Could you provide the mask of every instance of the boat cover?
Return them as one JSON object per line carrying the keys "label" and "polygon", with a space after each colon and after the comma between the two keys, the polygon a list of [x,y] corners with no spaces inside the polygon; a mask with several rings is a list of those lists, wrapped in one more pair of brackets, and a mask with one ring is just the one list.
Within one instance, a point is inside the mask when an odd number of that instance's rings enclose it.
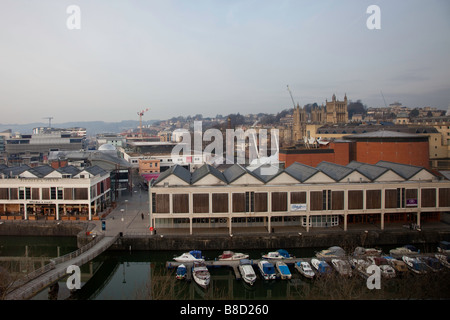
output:
{"label": "boat cover", "polygon": [[200,250],[193,250],[189,252],[191,255],[198,259],[202,259],[202,254]]}
{"label": "boat cover", "polygon": [[251,261],[248,259],[241,259],[240,262],[241,265],[251,265]]}
{"label": "boat cover", "polygon": [[282,274],[290,274],[290,270],[289,269],[286,265],[281,265],[283,266],[279,266],[279,269]]}
{"label": "boat cover", "polygon": [[450,242],[446,241],[442,241],[439,243],[439,247],[442,249],[446,250],[450,250]]}
{"label": "boat cover", "polygon": [[289,258],[290,257],[289,253],[285,250],[284,249],[280,249],[278,250],[277,250],[280,255],[286,258]]}
{"label": "boat cover", "polygon": [[275,273],[274,265],[270,263],[267,263],[263,264],[263,271],[267,274],[271,274]]}

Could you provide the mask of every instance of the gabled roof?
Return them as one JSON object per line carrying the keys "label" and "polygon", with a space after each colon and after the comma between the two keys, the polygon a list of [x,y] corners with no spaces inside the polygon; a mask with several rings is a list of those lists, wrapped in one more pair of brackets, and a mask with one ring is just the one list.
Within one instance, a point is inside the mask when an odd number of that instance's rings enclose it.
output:
{"label": "gabled roof", "polygon": [[192,173],[191,178],[191,183],[193,184],[197,182],[208,175],[211,174],[220,180],[226,183],[227,183],[227,181],[222,172],[212,166],[208,164],[205,164],[198,168]]}
{"label": "gabled roof", "polygon": [[46,165],[42,165],[44,166],[33,167],[28,170],[26,170],[38,178],[42,178],[56,170],[50,166]]}
{"label": "gabled roof", "polygon": [[303,183],[314,176],[315,175],[321,173],[325,175],[334,180],[334,179],[325,173],[321,171],[320,170],[307,165],[296,162],[285,169],[286,172],[299,181]]}
{"label": "gabled roof", "polygon": [[63,174],[70,174],[72,176],[78,175],[77,174],[81,171],[75,167],[71,165],[69,166],[61,167],[55,170]]}
{"label": "gabled roof", "polygon": [[154,184],[158,184],[159,183],[171,175],[174,175],[180,179],[188,184],[190,184],[191,180],[191,174],[188,170],[183,167],[179,165],[175,165],[161,173],[154,183]]}
{"label": "gabled roof", "polygon": [[363,163],[355,161],[351,161],[347,166],[348,167],[356,170],[372,180],[376,179],[388,171],[388,169],[383,167],[378,166],[365,163]]}
{"label": "gabled roof", "polygon": [[238,164],[235,164],[230,167],[226,169],[223,173],[223,175],[229,183],[230,183],[235,180],[247,173],[247,171],[245,168]]}
{"label": "gabled roof", "polygon": [[262,165],[252,171],[253,175],[257,176],[257,178],[258,178],[266,183],[270,181],[281,174],[285,171],[279,167],[271,165]]}
{"label": "gabled roof", "polygon": [[103,175],[107,173],[107,171],[106,171],[100,167],[96,165],[95,166],[85,167],[83,171],[85,171],[95,176],[98,175]]}
{"label": "gabled roof", "polygon": [[29,170],[31,168],[27,165],[20,165],[22,166],[8,167],[4,168],[2,171],[3,174],[8,177],[14,177],[18,176],[24,172]]}
{"label": "gabled roof", "polygon": [[387,161],[380,161],[375,165],[382,167],[390,169],[397,173],[399,175],[407,180],[411,178],[418,173],[423,170],[427,170],[423,167],[398,163],[395,163]]}
{"label": "gabled roof", "polygon": [[350,174],[355,170],[351,168],[341,165],[324,161],[321,162],[315,167],[332,178],[337,181],[341,180]]}

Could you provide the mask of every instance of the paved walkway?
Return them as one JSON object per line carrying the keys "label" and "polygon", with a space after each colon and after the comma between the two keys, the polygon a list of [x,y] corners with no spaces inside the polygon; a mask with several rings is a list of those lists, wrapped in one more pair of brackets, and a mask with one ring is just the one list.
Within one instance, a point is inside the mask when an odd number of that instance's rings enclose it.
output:
{"label": "paved walkway", "polygon": [[[102,221],[92,221],[96,226],[95,230],[98,234],[105,233],[106,236],[112,236],[122,231],[123,235],[150,235],[149,226],[149,205],[148,192],[136,186],[132,192],[127,192],[123,193],[119,200],[117,207],[106,217],[105,222],[106,230],[102,231]],[[269,234],[266,227],[241,227],[233,226],[232,231],[233,235],[246,234]],[[306,227],[298,226],[273,226],[273,234],[290,234],[307,233]],[[229,229],[225,227],[223,228],[193,228],[193,235],[229,235]],[[381,231],[380,224],[367,224],[347,224],[347,231]],[[155,231],[157,236],[164,235],[189,235],[189,228],[159,228]],[[308,234],[338,233],[343,231],[343,224],[335,227],[320,227],[310,228]],[[450,225],[442,222],[427,222],[421,226],[423,230],[450,230]],[[404,227],[404,223],[385,223],[385,230],[409,230]]]}

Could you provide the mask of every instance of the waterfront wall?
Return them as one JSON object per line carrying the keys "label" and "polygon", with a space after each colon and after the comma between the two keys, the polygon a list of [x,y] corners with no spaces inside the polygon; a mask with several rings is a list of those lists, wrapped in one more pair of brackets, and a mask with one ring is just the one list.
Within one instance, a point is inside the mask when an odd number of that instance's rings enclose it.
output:
{"label": "waterfront wall", "polygon": [[216,235],[212,236],[173,236],[165,235],[162,237],[157,235],[144,237],[134,237],[126,236],[121,238],[109,249],[114,250],[146,250],[184,250],[186,251],[194,249],[201,250],[230,250],[273,249],[306,248],[338,246],[345,248],[354,248],[357,246],[370,247],[390,245],[417,244],[430,244],[434,250],[439,241],[445,240],[450,241],[450,230],[432,231],[395,231],[343,232],[333,232],[321,234],[316,233],[312,234],[304,234],[300,235],[296,234],[250,235],[234,235],[233,237]]}
{"label": "waterfront wall", "polygon": [[0,226],[0,236],[37,236],[44,237],[48,236],[61,237],[77,237],[77,246],[81,247],[93,239],[88,233],[90,231],[96,226],[92,223],[82,222],[62,222],[58,223],[53,221],[52,222],[30,221],[4,221]]}

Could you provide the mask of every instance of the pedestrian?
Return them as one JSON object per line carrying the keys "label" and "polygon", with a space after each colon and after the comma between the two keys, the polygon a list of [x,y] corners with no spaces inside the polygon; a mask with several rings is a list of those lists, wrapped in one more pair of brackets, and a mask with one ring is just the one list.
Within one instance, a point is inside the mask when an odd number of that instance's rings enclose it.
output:
{"label": "pedestrian", "polygon": [[144,214],[142,212],[141,215],[142,220],[144,220]]}

